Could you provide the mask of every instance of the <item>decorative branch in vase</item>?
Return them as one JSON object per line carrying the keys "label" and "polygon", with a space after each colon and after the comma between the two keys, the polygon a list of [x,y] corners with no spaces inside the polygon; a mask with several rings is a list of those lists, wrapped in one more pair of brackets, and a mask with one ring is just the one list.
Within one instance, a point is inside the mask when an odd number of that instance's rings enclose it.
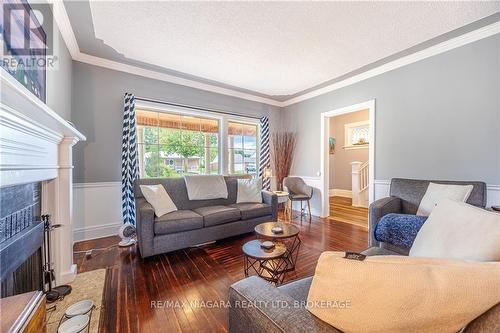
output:
{"label": "decorative branch in vase", "polygon": [[296,144],[296,133],[292,132],[288,132],[277,132],[272,134],[273,152],[272,156],[273,156],[277,189],[282,192],[283,188],[283,182],[284,178],[288,176],[290,172],[293,160],[293,156]]}

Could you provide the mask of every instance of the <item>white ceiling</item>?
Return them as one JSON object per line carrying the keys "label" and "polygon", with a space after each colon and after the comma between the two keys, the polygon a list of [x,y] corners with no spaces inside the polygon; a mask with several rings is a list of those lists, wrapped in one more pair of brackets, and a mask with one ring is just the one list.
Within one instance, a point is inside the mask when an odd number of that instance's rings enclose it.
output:
{"label": "white ceiling", "polygon": [[96,37],[128,58],[188,74],[268,95],[291,95],[340,76],[499,11],[499,2],[227,2],[98,2],[92,1],[90,5]]}

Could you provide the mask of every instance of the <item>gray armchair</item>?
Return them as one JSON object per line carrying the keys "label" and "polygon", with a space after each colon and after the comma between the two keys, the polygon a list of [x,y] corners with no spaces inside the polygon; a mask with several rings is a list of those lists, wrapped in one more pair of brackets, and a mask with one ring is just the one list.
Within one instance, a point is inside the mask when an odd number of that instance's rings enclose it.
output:
{"label": "gray armchair", "polygon": [[301,219],[305,214],[305,207],[303,207],[303,202],[306,201],[308,209],[309,221],[311,221],[311,216],[310,201],[313,195],[313,188],[305,183],[303,179],[299,177],[286,177],[283,181],[283,185],[285,189],[289,194],[290,205],[292,206],[290,210],[290,215],[292,214],[293,202],[298,200],[300,203],[300,207]]}
{"label": "gray armchair", "polygon": [[390,213],[407,214],[415,215],[421,200],[425,193],[430,182],[441,184],[468,185],[473,185],[473,189],[467,201],[469,204],[484,208],[486,205],[486,183],[477,181],[450,181],[418,180],[410,179],[394,178],[391,180],[390,193],[390,197],[380,199],[372,203],[369,208],[369,247],[379,247],[400,254],[407,255],[409,250],[387,243],[377,241],[375,237],[375,230],[378,223],[383,216]]}

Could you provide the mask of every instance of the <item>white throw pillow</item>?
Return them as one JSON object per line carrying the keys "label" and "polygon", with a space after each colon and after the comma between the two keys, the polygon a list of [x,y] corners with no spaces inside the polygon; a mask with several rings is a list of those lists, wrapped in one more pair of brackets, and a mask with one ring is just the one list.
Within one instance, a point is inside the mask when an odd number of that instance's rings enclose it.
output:
{"label": "white throw pillow", "polygon": [[262,180],[260,177],[255,179],[238,179],[237,203],[262,203]]}
{"label": "white throw pillow", "polygon": [[464,259],[482,261],[500,261],[500,214],[488,211],[465,203],[445,199],[440,201],[422,227],[419,231],[409,253],[410,256]]}
{"label": "white throw pillow", "polygon": [[159,217],[165,214],[178,210],[176,206],[166,191],[162,184],[156,185],[140,185],[141,190],[145,198],[152,206],[155,212],[155,215]]}
{"label": "white throw pillow", "polygon": [[221,199],[228,199],[228,192],[226,182],[223,175],[196,175],[194,176],[184,176],[186,186],[189,200],[200,200]]}
{"label": "white throw pillow", "polygon": [[381,332],[388,333],[411,332],[457,332],[474,319],[489,309],[500,301],[500,263],[488,263],[459,260],[449,260],[426,258],[413,258],[405,256],[369,256],[362,261],[343,258],[345,253],[325,252],[320,256],[307,298],[307,309],[315,316],[344,332]]}
{"label": "white throw pillow", "polygon": [[417,215],[428,216],[432,211],[438,202],[442,199],[448,198],[455,201],[464,202],[468,199],[473,189],[473,185],[457,185],[437,184],[431,182],[428,186],[427,190],[420,203],[417,211]]}

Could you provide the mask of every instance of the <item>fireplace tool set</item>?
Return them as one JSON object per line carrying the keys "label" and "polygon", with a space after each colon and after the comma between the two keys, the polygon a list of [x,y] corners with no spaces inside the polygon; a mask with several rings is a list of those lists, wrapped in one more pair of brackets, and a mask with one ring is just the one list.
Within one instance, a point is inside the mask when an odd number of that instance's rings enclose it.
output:
{"label": "fireplace tool set", "polygon": [[59,228],[62,224],[52,224],[49,215],[42,215],[41,220],[44,225],[44,236],[43,259],[43,278],[44,278],[43,282],[47,302],[50,303],[63,298],[67,295],[70,294],[72,289],[70,285],[63,285],[52,287],[53,281],[55,280],[55,276],[54,272],[53,265],[51,258],[51,234],[52,230]]}

